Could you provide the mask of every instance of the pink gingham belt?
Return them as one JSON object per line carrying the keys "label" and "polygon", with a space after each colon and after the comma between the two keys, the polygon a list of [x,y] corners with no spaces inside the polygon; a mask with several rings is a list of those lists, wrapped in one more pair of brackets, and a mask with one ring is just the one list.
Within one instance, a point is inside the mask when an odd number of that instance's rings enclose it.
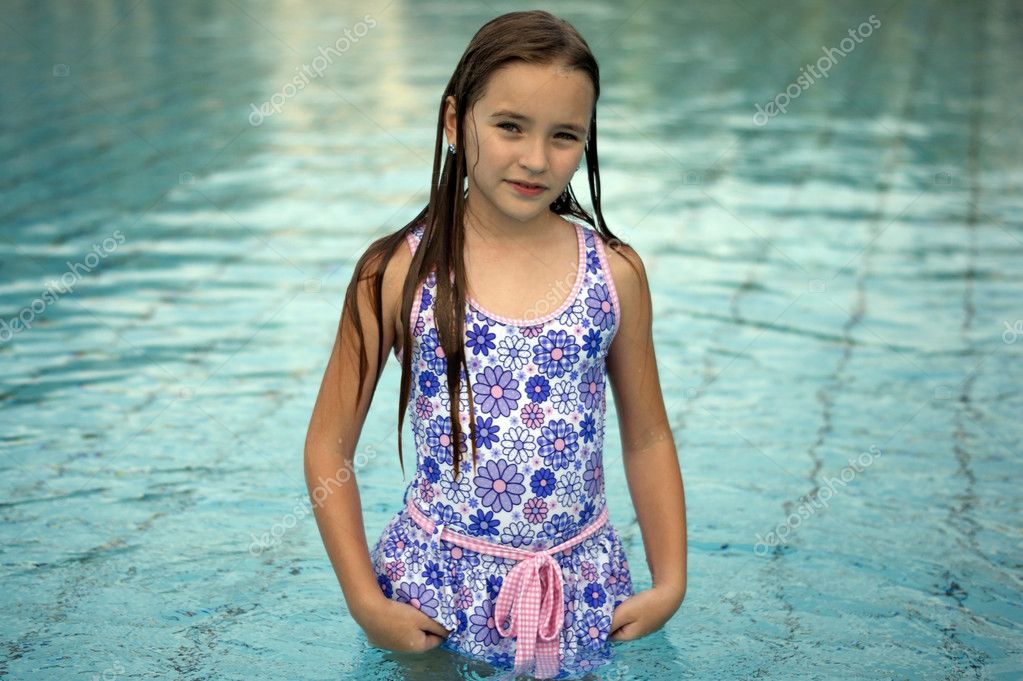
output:
{"label": "pink gingham belt", "polygon": [[[569,540],[548,549],[532,551],[495,543],[456,532],[441,523],[436,523],[418,508],[410,497],[407,504],[410,515],[420,527],[433,535],[436,540],[443,539],[468,549],[519,561],[505,576],[495,604],[494,615],[498,633],[503,637],[516,636],[515,672],[529,671],[529,663],[535,660],[537,676],[549,677],[558,674],[560,664],[558,655],[561,633],[564,621],[563,580],[562,570],[553,555],[571,548],[597,531],[608,519],[608,510],[606,505],[591,523]],[[510,618],[509,627],[503,627],[506,616]]]}

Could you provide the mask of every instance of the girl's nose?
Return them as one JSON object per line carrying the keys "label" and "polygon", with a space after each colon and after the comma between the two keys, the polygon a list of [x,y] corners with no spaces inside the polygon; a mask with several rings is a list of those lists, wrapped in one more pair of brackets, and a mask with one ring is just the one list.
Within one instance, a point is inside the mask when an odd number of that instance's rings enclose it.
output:
{"label": "girl's nose", "polygon": [[539,174],[547,171],[547,161],[546,148],[543,140],[541,139],[528,143],[520,160],[520,165],[535,174]]}

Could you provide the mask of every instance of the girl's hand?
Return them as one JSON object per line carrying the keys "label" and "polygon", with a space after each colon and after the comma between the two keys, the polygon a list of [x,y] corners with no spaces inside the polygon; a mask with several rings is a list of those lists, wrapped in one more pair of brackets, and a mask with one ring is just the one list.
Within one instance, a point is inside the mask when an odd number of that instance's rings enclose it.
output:
{"label": "girl's hand", "polygon": [[613,611],[609,640],[622,641],[636,639],[659,630],[674,614],[681,604],[685,591],[673,588],[656,586],[635,594],[624,601]]}
{"label": "girl's hand", "polygon": [[451,633],[429,616],[410,604],[382,597],[366,612],[362,612],[358,622],[364,631],[370,644],[375,647],[402,652],[425,652],[441,644]]}

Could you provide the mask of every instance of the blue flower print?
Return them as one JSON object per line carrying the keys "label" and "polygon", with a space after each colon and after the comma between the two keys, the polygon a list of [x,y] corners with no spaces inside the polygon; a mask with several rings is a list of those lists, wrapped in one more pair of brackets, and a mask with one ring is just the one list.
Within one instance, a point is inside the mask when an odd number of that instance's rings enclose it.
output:
{"label": "blue flower print", "polygon": [[620,568],[616,569],[612,563],[605,563],[601,570],[603,578],[603,585],[608,592],[614,595],[629,595],[632,588],[631,574],[628,571],[627,560],[623,560]]}
{"label": "blue flower print", "polygon": [[421,293],[421,300],[419,309],[419,313],[425,311],[430,305],[433,299],[433,296],[430,290],[429,290],[424,287]]}
{"label": "blue flower print", "polygon": [[458,480],[454,480],[454,471],[451,469],[444,471],[441,481],[441,487],[445,496],[453,501],[462,502],[468,499],[471,491],[471,485],[465,476],[460,476]]}
{"label": "blue flower print", "polygon": [[559,503],[566,504],[570,503],[580,495],[582,488],[582,483],[578,475],[571,471],[567,471],[560,474],[556,491]]}
{"label": "blue flower print", "polygon": [[523,338],[517,335],[509,335],[503,340],[498,348],[497,353],[502,365],[511,369],[518,370],[522,368],[529,360],[530,355],[528,342]]}
{"label": "blue flower print", "polygon": [[579,324],[584,318],[584,309],[582,304],[576,299],[562,314],[559,320],[561,323],[569,326]]}
{"label": "blue flower print", "polygon": [[597,649],[601,648],[601,641],[606,638],[610,631],[611,618],[603,613],[599,610],[587,610],[583,616],[581,629],[578,637],[578,641],[584,648]]}
{"label": "blue flower print", "polygon": [[440,479],[441,473],[440,467],[435,459],[430,456],[425,456],[422,461],[421,467],[426,477],[431,483],[435,483]]}
{"label": "blue flower print", "polygon": [[389,599],[391,598],[393,591],[391,580],[385,574],[378,574],[377,581],[384,595]]}
{"label": "blue flower print", "polygon": [[487,366],[484,370],[476,375],[476,380],[473,386],[474,400],[484,412],[497,416],[506,417],[517,407],[517,403],[521,395],[517,389],[520,382],[514,378],[512,372],[504,369],[499,366]]}
{"label": "blue flower print", "polygon": [[439,601],[435,596],[434,590],[422,585],[412,582],[403,582],[396,591],[397,596],[399,601],[407,603],[419,609],[424,613],[435,618],[438,614]]}
{"label": "blue flower print", "polygon": [[430,516],[451,529],[458,531],[464,531],[464,524],[460,515],[451,504],[443,503],[435,503],[430,506]]}
{"label": "blue flower print", "polygon": [[518,548],[529,545],[534,538],[534,534],[527,523],[519,521],[512,523],[502,531],[501,536],[500,543],[506,544]]}
{"label": "blue flower print", "polygon": [[[460,545],[442,542],[444,549],[443,554],[447,560],[454,561],[459,570],[459,574],[472,572],[481,564],[480,554],[477,552],[460,546]],[[458,529],[464,534],[469,534],[468,527],[464,525]]]}
{"label": "blue flower print", "polygon": [[[446,464],[453,463],[452,435],[449,418],[445,416],[440,416],[431,420],[427,428],[426,437],[426,442],[433,454],[438,457],[439,461]],[[460,451],[463,455],[468,449],[466,440],[467,436],[464,430],[460,435]]]}
{"label": "blue flower print", "polygon": [[474,355],[482,354],[487,356],[490,350],[497,348],[493,341],[497,335],[491,332],[488,325],[473,324],[473,329],[466,333],[467,339],[465,343],[466,347],[471,347]]}
{"label": "blue flower print", "polygon": [[446,356],[442,346],[440,345],[438,333],[436,328],[431,328],[428,332],[421,337],[419,342],[422,349],[422,358],[426,363],[428,369],[438,376],[446,375]]}
{"label": "blue flower print", "polygon": [[614,315],[613,304],[610,299],[609,295],[608,288],[605,284],[597,284],[590,291],[585,301],[588,309],[587,311],[589,315],[593,320],[596,327],[603,329],[607,329],[612,327],[614,323]]}
{"label": "blue flower print", "polygon": [[473,613],[469,618],[470,623],[469,630],[475,641],[490,646],[496,645],[501,639],[494,616],[494,601],[490,599],[485,599],[480,606],[476,606]]}
{"label": "blue flower print", "polygon": [[476,423],[477,436],[476,441],[477,448],[482,448],[491,449],[493,444],[499,442],[498,434],[500,427],[494,423],[493,418],[489,417],[477,416]]}
{"label": "blue flower print", "polygon": [[503,583],[503,577],[493,574],[487,577],[486,584],[486,589],[487,597],[491,599],[496,599]]}
{"label": "blue flower print", "polygon": [[540,468],[534,472],[529,483],[534,494],[539,497],[547,497],[554,493],[556,484],[556,477],[548,468]]}
{"label": "blue flower print", "polygon": [[457,609],[459,610],[455,610],[456,624],[455,633],[460,633],[465,631],[468,625],[468,617],[463,610]]}
{"label": "blue flower print", "polygon": [[560,377],[568,371],[576,360],[580,349],[574,338],[561,329],[550,331],[539,338],[537,344],[534,348],[534,359],[540,371],[553,378]]}
{"label": "blue flower print", "polygon": [[526,395],[533,403],[541,403],[545,401],[549,395],[550,385],[548,379],[541,375],[533,375],[526,383]]}
{"label": "blue flower print", "polygon": [[595,509],[592,501],[588,500],[583,504],[583,506],[579,513],[579,523],[584,526],[589,523],[590,519],[594,516]]}
{"label": "blue flower print", "polygon": [[587,409],[592,409],[598,407],[601,393],[604,387],[599,366],[591,366],[582,376],[578,384],[579,391],[583,402]]}
{"label": "blue flower print", "polygon": [[510,461],[514,463],[525,463],[529,457],[531,457],[535,451],[535,438],[527,428],[519,427],[512,427],[503,435],[501,443],[503,455]]}
{"label": "blue flower print", "polygon": [[577,524],[575,519],[568,513],[556,513],[549,519],[543,523],[541,535],[547,537],[560,543],[576,532]]}
{"label": "blue flower print", "polygon": [[423,370],[419,376],[419,388],[420,392],[428,397],[432,397],[437,394],[440,384],[437,375],[428,370]]}
{"label": "blue flower print", "polygon": [[474,479],[476,486],[475,494],[482,498],[480,503],[497,511],[509,511],[517,504],[521,502],[521,495],[525,493],[526,489],[522,482],[525,476],[518,471],[516,466],[508,463],[503,459],[488,461],[480,467],[479,472]]}
{"label": "blue flower print", "polygon": [[482,509],[477,509],[477,511],[469,517],[470,522],[468,528],[471,535],[483,537],[495,536],[499,534],[499,529],[500,521],[494,517],[493,511],[486,511]]}
{"label": "blue flower print", "polygon": [[606,593],[603,587],[599,583],[591,582],[586,585],[583,594],[585,599],[588,604],[593,607],[599,607],[606,601]]}
{"label": "blue flower print", "polygon": [[384,555],[389,558],[396,558],[401,557],[408,543],[408,540],[404,533],[399,530],[391,534],[383,544]]}
{"label": "blue flower print", "polygon": [[540,435],[538,439],[540,455],[544,457],[545,464],[556,470],[564,469],[569,466],[570,459],[578,450],[578,436],[571,424],[564,419],[553,421],[542,427]]}
{"label": "blue flower print", "polygon": [[443,584],[445,576],[438,563],[434,561],[427,561],[421,574],[426,580],[428,584],[439,589]]}
{"label": "blue flower print", "polygon": [[583,339],[583,348],[586,352],[587,358],[591,358],[596,357],[600,350],[601,340],[601,335],[595,328],[590,328],[586,333]]}
{"label": "blue flower print", "polygon": [[587,254],[587,273],[595,273],[600,270],[601,265],[598,254],[595,249],[593,250],[589,250]]}
{"label": "blue flower print", "polygon": [[580,423],[580,432],[585,443],[593,442],[596,434],[596,423],[593,417],[590,413],[586,413]]}
{"label": "blue flower print", "polygon": [[498,669],[512,669],[514,664],[514,657],[508,653],[500,652],[502,653],[497,653],[490,657],[486,660],[490,665]]}
{"label": "blue flower print", "polygon": [[578,407],[578,401],[576,397],[578,393],[578,389],[568,380],[563,380],[554,382],[551,392],[550,400],[554,407],[559,413],[567,415]]}

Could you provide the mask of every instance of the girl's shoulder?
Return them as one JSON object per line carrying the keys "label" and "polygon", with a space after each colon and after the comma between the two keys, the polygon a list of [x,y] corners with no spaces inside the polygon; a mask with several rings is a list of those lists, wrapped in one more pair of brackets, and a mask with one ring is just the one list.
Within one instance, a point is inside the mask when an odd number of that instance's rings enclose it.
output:
{"label": "girl's shoulder", "polygon": [[426,226],[424,221],[420,221],[411,226],[406,232],[405,236],[405,240],[409,247],[410,251],[414,252],[422,239]]}
{"label": "girl's shoulder", "polygon": [[[627,287],[636,285],[645,281],[645,272],[642,260],[634,248],[616,238],[607,238],[594,226],[583,220],[571,215],[564,215],[563,218],[581,227],[585,234],[591,235],[593,247],[597,249],[599,255],[606,261],[606,265],[612,279],[612,283],[617,289],[620,282]],[[643,274],[642,278],[638,277],[639,273]]]}
{"label": "girl's shoulder", "polygon": [[637,305],[649,299],[649,286],[645,266],[638,252],[631,246],[616,239],[605,241],[598,234],[597,238],[603,242],[603,249],[614,288],[622,310],[635,309]]}
{"label": "girl's shoulder", "polygon": [[385,265],[381,294],[382,304],[385,316],[384,321],[393,331],[393,337],[390,350],[395,353],[399,348],[402,341],[404,330],[400,312],[402,303],[404,283],[410,269],[415,245],[412,229],[406,233],[405,246],[399,244]]}

